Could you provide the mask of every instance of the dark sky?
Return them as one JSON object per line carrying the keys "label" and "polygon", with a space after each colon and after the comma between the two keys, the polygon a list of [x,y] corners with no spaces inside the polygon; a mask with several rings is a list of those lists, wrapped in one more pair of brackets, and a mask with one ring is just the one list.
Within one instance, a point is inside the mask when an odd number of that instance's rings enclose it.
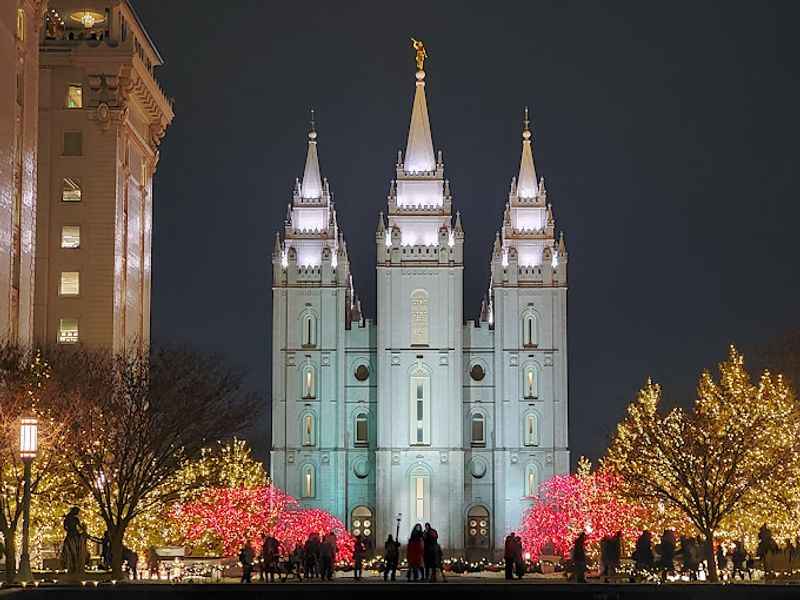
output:
{"label": "dark sky", "polygon": [[[282,225],[294,178],[302,174],[309,106],[316,107],[322,172],[329,178],[348,246],[357,288],[369,316],[375,316],[374,226],[384,205],[397,151],[405,143],[414,84],[410,35],[423,39],[428,49],[427,92],[435,146],[444,150],[446,170],[466,232],[464,290],[465,318],[475,318],[488,278],[489,252],[519,160],[521,107],[531,105],[537,170],[545,176],[558,227],[565,231],[569,254],[570,445],[574,456],[599,457],[626,405],[649,374],[664,385],[669,402],[690,402],[699,370],[724,358],[729,342],[750,349],[799,324],[800,278],[796,275],[800,141],[800,43],[796,34],[800,3],[672,2],[303,2],[135,0],[136,7],[167,63],[157,73],[167,93],[175,97],[176,117],[163,143],[155,184],[153,267],[153,333],[156,341],[181,341],[228,354],[233,364],[249,369],[249,384],[270,398],[271,249],[275,231]],[[252,443],[262,457],[267,452],[267,404],[253,419]]]}

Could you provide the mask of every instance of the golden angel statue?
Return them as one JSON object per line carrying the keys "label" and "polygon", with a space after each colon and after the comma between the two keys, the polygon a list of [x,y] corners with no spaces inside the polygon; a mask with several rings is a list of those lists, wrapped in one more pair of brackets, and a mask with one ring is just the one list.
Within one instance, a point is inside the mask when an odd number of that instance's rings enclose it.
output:
{"label": "golden angel statue", "polygon": [[417,40],[412,37],[411,39],[412,43],[412,46],[416,52],[416,64],[419,71],[423,71],[424,61],[427,57],[427,54],[423,42]]}

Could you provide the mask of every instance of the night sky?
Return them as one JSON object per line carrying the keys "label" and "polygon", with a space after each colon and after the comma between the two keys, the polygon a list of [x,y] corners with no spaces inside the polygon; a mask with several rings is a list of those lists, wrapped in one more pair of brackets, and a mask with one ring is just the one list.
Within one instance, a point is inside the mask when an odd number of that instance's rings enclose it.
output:
{"label": "night sky", "polygon": [[564,230],[569,254],[569,326],[570,444],[573,456],[600,457],[624,408],[649,375],[664,385],[668,402],[690,403],[699,371],[722,360],[730,342],[750,350],[799,325],[800,277],[796,276],[800,174],[800,42],[796,32],[800,3],[596,2],[300,2],[135,0],[135,6],[166,62],[156,73],[167,94],[175,97],[175,119],[162,145],[155,185],[152,321],[155,342],[182,342],[228,355],[232,364],[248,370],[248,384],[266,397],[249,437],[259,456],[266,457],[270,398],[271,254],[275,232],[282,226],[295,177],[303,175],[309,107],[316,108],[322,172],[329,180],[348,245],[356,287],[368,316],[375,317],[375,226],[386,197],[398,149],[405,144],[415,83],[410,35],[425,41],[428,52],[426,88],[435,148],[444,151],[445,168],[466,233],[464,287],[465,319],[475,318],[488,281],[488,259],[512,177],[518,171],[522,107],[531,106],[537,171],[545,176],[559,231]]}

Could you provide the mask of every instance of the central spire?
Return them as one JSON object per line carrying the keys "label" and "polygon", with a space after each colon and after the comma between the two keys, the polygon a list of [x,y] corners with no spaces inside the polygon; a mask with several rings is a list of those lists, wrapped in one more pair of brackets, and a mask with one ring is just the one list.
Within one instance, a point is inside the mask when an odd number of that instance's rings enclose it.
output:
{"label": "central spire", "polygon": [[316,141],[317,135],[315,128],[314,113],[312,108],[311,113],[310,129],[308,135],[308,147],[307,158],[302,182],[301,195],[304,198],[321,198],[322,194],[322,184],[320,172]]}
{"label": "central spire", "polygon": [[529,116],[527,107],[524,108],[523,133],[522,132],[523,143],[519,174],[517,182],[517,193],[520,198],[532,198],[536,196],[538,187],[533,157]]}
{"label": "central spire", "polygon": [[425,93],[425,73],[422,69],[424,58],[428,56],[422,43],[412,39],[413,45],[416,52],[416,58],[418,69],[416,73],[416,86],[404,162],[406,172],[416,173],[421,172],[430,172],[435,170],[436,166]]}

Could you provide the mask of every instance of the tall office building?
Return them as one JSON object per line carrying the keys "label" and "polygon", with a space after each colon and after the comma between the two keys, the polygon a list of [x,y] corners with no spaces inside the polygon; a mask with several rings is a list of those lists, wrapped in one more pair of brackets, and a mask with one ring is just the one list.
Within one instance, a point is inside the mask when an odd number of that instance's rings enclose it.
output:
{"label": "tall office building", "polygon": [[40,344],[82,344],[119,350],[132,347],[148,347],[150,338],[151,252],[153,197],[152,179],[159,157],[159,145],[173,117],[172,103],[155,79],[155,69],[164,62],[128,0],[51,0],[45,13],[40,43],[38,200],[35,269],[34,321],[35,341]]}

